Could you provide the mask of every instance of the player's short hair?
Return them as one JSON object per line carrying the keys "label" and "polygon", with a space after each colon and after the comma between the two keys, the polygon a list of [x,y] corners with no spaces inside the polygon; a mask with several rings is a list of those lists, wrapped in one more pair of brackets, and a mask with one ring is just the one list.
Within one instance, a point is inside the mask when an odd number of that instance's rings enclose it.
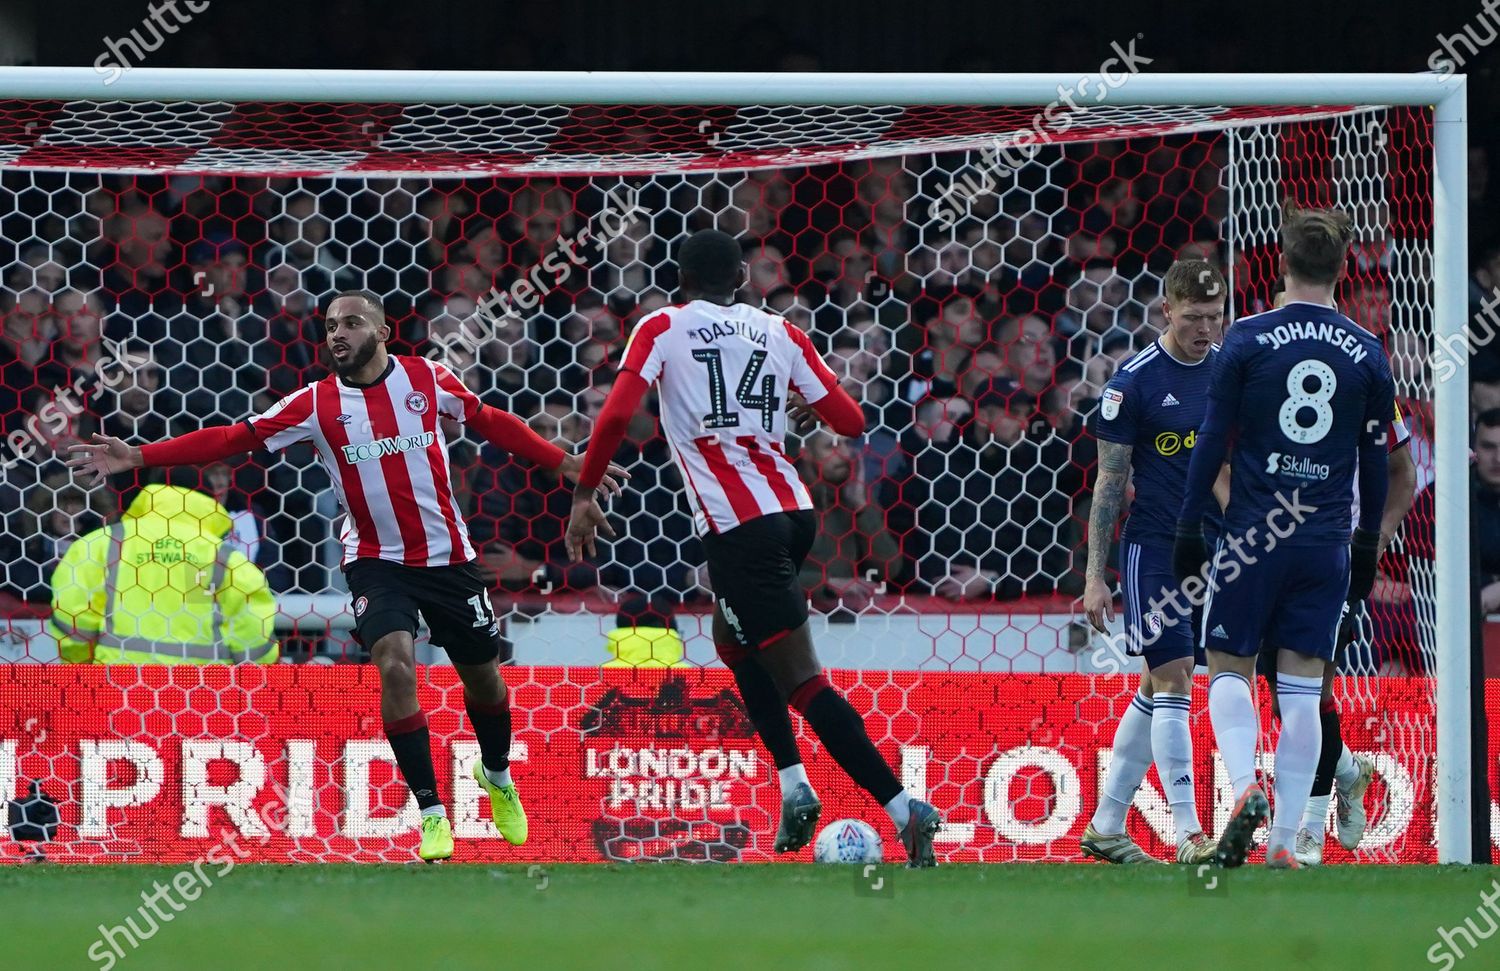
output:
{"label": "player's short hair", "polygon": [[1353,237],[1352,220],[1348,214],[1336,209],[1303,208],[1288,199],[1284,207],[1281,241],[1290,274],[1309,284],[1328,286],[1336,282],[1346,262],[1348,249]]}
{"label": "player's short hair", "polygon": [[342,298],[357,298],[362,300],[376,312],[379,322],[385,322],[385,311],[382,299],[372,291],[361,289],[356,290],[347,290],[336,293],[330,301],[328,307],[335,301]]}
{"label": "player's short hair", "polygon": [[678,252],[677,263],[685,281],[695,288],[710,293],[720,294],[734,292],[744,257],[741,245],[729,234],[714,229],[705,229],[693,233],[682,245]]}
{"label": "player's short hair", "polygon": [[1164,290],[1167,300],[1172,304],[1218,301],[1227,299],[1227,285],[1223,274],[1208,261],[1196,259],[1185,259],[1174,262],[1166,273],[1164,284]]}

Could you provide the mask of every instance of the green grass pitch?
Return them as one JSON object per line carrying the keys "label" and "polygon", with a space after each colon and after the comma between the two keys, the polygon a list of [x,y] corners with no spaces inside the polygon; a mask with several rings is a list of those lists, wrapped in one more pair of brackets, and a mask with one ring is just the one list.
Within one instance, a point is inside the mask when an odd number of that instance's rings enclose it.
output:
{"label": "green grass pitch", "polygon": [[[466,866],[243,865],[226,874],[114,966],[124,971],[143,969],[335,969],[502,968],[512,971],[558,968],[824,969],[917,968],[1131,969],[1424,968],[1438,930],[1474,916],[1498,871],[1476,867],[1343,867],[1284,874],[1255,867],[1197,875],[1188,867],[1121,868],[1098,865],[955,865],[917,873],[890,866],[862,881],[856,867],[797,865],[648,865]],[[170,883],[178,867],[0,867],[5,965],[14,968],[102,968],[87,956],[101,925],[121,924],[134,913],[154,881]],[[1500,937],[1478,943],[1477,967],[1500,967]]]}

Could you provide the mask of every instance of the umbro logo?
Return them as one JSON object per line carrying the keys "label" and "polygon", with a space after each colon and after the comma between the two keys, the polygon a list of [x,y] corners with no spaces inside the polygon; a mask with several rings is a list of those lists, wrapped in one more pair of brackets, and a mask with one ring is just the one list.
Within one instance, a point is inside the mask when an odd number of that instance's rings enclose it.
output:
{"label": "umbro logo", "polygon": [[1210,633],[1211,637],[1227,639],[1228,635],[1223,625],[1221,624],[1215,627]]}
{"label": "umbro logo", "polygon": [[342,425],[346,425],[351,421],[353,416],[349,414],[339,414],[336,418],[337,422]]}
{"label": "umbro logo", "polygon": [[1161,407],[1167,407],[1176,406],[1181,403],[1169,391],[1163,399],[1161,403]]}

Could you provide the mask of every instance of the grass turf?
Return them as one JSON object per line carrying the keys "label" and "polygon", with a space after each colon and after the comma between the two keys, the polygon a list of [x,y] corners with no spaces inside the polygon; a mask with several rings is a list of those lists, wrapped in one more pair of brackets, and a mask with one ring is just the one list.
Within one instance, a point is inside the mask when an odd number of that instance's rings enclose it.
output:
{"label": "grass turf", "polygon": [[[1193,868],[1084,865],[954,865],[923,873],[885,867],[879,892],[856,880],[858,868],[797,865],[648,865],[626,866],[463,866],[242,865],[222,877],[147,940],[117,963],[122,971],[152,968],[230,969],[545,968],[841,969],[946,967],[1073,969],[1312,967],[1374,969],[1425,966],[1439,926],[1452,927],[1475,914],[1497,871],[1474,867],[1344,867],[1282,874],[1255,867],[1196,875]],[[136,909],[154,881],[169,884],[179,867],[0,867],[5,964],[10,967],[105,967],[87,956],[101,925],[121,925],[128,914],[148,930]],[[1477,944],[1483,966],[1500,966],[1499,939]]]}

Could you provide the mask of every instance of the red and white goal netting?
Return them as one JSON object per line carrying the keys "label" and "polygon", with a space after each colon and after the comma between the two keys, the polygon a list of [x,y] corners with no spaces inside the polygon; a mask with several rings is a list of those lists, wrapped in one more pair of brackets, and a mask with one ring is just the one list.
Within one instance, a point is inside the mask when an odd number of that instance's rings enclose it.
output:
{"label": "red and white goal netting", "polygon": [[[338,513],[326,479],[305,448],[188,474],[232,513],[231,536],[276,591],[281,663],[269,667],[64,665],[46,623],[55,561],[79,535],[115,520],[149,476],[90,490],[59,470],[57,451],[97,429],[139,441],[242,418],[325,371],[318,313],[332,291],[363,286],[385,297],[397,351],[440,356],[480,395],[573,449],[584,444],[632,324],[673,297],[673,246],[694,229],[714,225],[746,240],[747,296],[808,329],[871,418],[864,440],[793,442],[825,529],[806,576],[819,652],[908,783],[947,814],[938,854],[948,861],[1069,860],[1094,804],[1115,721],[1133,694],[1135,665],[1087,630],[1078,606],[1094,448],[1084,427],[1099,390],[1121,360],[1159,333],[1161,277],[1174,258],[1203,256],[1231,274],[1235,314],[1265,308],[1274,293],[1280,201],[1341,205],[1355,214],[1359,242],[1340,306],[1388,341],[1424,493],[1378,588],[1372,625],[1340,690],[1349,745],[1377,759],[1372,824],[1358,860],[1434,860],[1433,418],[1432,113],[1427,108],[1102,106],[1056,118],[1030,106],[585,106],[0,100],[0,412],[9,451],[0,478],[0,578],[8,618],[0,621],[0,799],[38,785],[61,809],[52,859],[189,860],[232,834],[265,860],[409,860],[416,821],[380,730],[377,675],[355,644],[331,526]],[[769,859],[778,786],[709,641],[699,546],[655,422],[640,420],[620,456],[635,478],[612,512],[621,535],[596,567],[569,567],[560,543],[568,493],[551,477],[461,436],[453,447],[456,492],[484,555],[513,662],[517,773],[533,820],[531,843],[516,850],[495,838],[466,769],[477,755],[452,671],[423,641],[421,689],[462,860]],[[828,816],[884,820],[804,732],[801,740]],[[1201,816],[1217,832],[1230,808],[1206,713],[1194,716]],[[1150,851],[1169,854],[1170,816],[1152,770],[1129,825]],[[645,646],[609,634],[634,623],[674,625],[681,637]],[[0,859],[27,852],[7,839]]]}

